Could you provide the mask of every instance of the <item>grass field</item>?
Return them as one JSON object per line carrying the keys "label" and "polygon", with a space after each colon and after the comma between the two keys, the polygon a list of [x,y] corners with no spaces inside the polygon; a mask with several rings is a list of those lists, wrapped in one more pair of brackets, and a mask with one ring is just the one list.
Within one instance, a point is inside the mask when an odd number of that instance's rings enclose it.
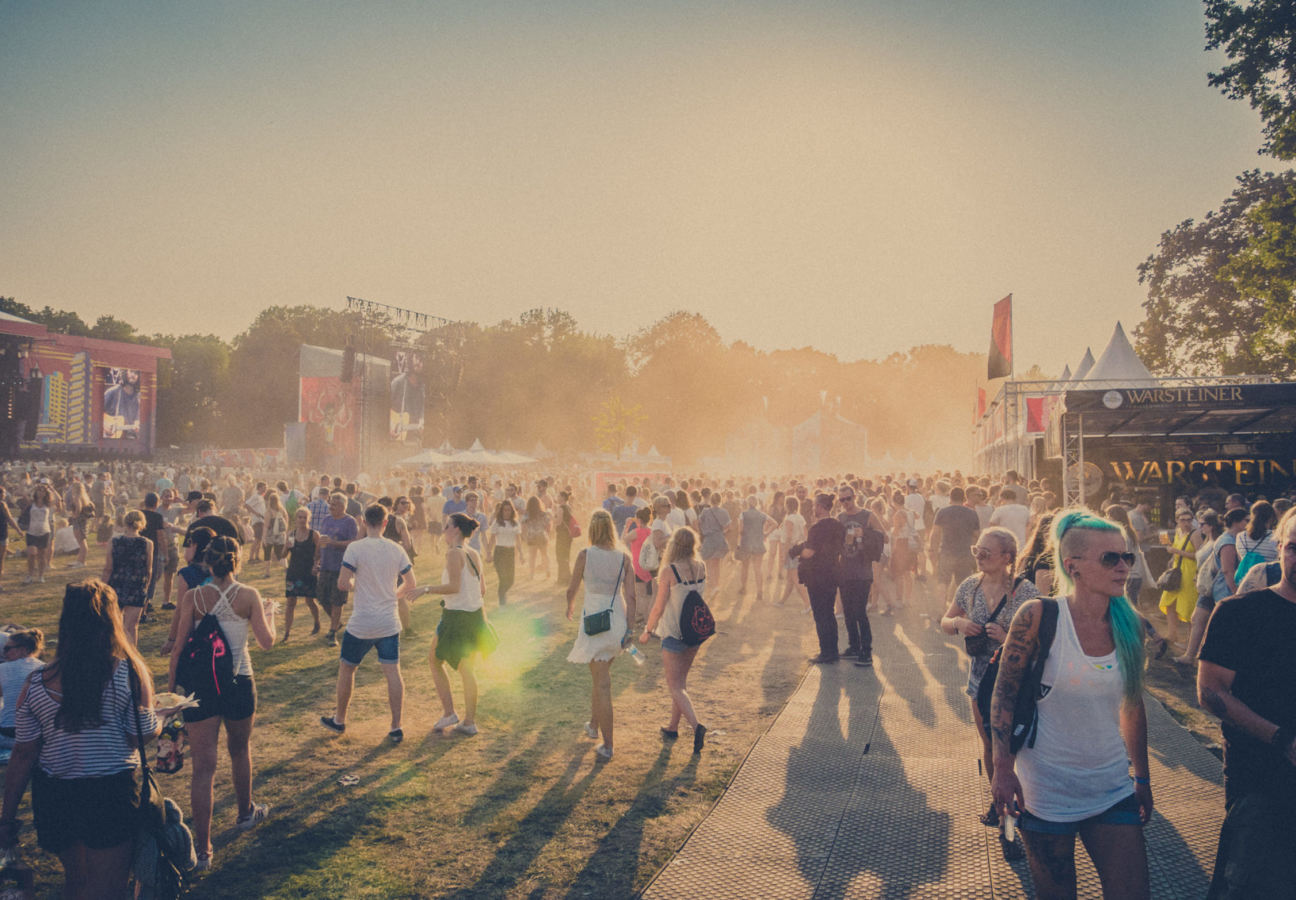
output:
{"label": "grass field", "polygon": [[[689,684],[701,719],[711,729],[706,750],[695,757],[686,734],[672,746],[658,740],[668,709],[656,643],[648,645],[642,668],[623,657],[613,667],[616,725],[615,758],[599,765],[580,727],[588,719],[589,670],[565,661],[577,624],[565,620],[563,590],[551,582],[521,580],[504,610],[495,610],[493,572],[487,567],[488,611],[502,636],[501,648],[481,667],[480,735],[435,736],[430,727],[440,715],[426,661],[427,645],[440,611],[427,597],[415,606],[416,635],[402,638],[406,742],[396,747],[384,740],[389,724],[384,681],[372,653],[359,670],[346,735],[334,735],[317,722],[332,710],[338,654],[310,635],[310,614],[300,606],[291,643],[252,652],[260,696],[254,743],[254,798],[272,806],[269,822],[247,835],[236,833],[227,759],[217,774],[213,870],[194,882],[194,897],[628,897],[643,887],[711,807],[748,751],[794,689],[815,646],[812,623],[794,599],[783,609],[737,595],[731,567],[715,611],[720,632],[700,653]],[[10,557],[0,599],[0,620],[41,627],[54,640],[63,582],[99,572],[102,551],[85,570],[54,569],[46,585],[20,586],[21,559]],[[1151,664],[1148,686],[1204,742],[1218,741],[1218,725],[1194,707],[1192,679],[1164,660]],[[23,830],[24,859],[37,870],[40,897],[57,896],[62,873],[57,860],[37,850],[31,828]],[[166,612],[141,628],[141,647],[165,689],[165,662],[156,655],[169,627]],[[241,578],[271,596],[282,597],[282,570],[254,567]],[[188,767],[175,775],[158,775],[164,790],[188,810]],[[415,562],[421,582],[440,579],[441,557],[427,553]],[[360,779],[350,787],[338,783],[346,774]]]}
{"label": "grass field", "polygon": [[[194,882],[194,897],[626,897],[643,887],[719,797],[746,752],[795,688],[814,640],[810,620],[793,607],[778,609],[725,589],[715,607],[719,632],[698,657],[690,683],[700,718],[710,729],[706,751],[695,757],[686,734],[672,746],[658,739],[668,708],[656,643],[647,645],[642,668],[623,657],[612,666],[616,726],[615,759],[599,765],[580,728],[589,716],[589,669],[565,661],[578,624],[565,620],[563,590],[552,583],[521,581],[504,610],[495,610],[492,573],[488,566],[488,612],[502,636],[501,648],[480,668],[479,736],[431,734],[440,711],[425,660],[440,609],[426,597],[414,606],[417,635],[401,641],[406,688],[405,742],[395,747],[385,740],[389,719],[384,680],[372,653],[360,668],[345,736],[334,735],[317,722],[332,710],[338,653],[310,635],[310,614],[300,606],[290,643],[252,651],[260,704],[253,740],[255,800],[271,805],[271,819],[250,834],[236,833],[227,759],[222,758],[216,781],[213,870]],[[0,620],[41,627],[53,640],[64,581],[99,572],[101,550],[85,570],[54,569],[45,585],[20,586],[21,560],[11,556],[0,600]],[[62,873],[58,861],[38,850],[30,827],[23,831],[24,859],[38,871],[39,896],[56,896]],[[157,654],[169,626],[166,612],[141,628],[140,645],[164,690],[166,664]],[[268,596],[282,597],[282,569],[263,576],[258,565],[241,577]],[[158,776],[165,791],[188,810],[188,766],[178,774]],[[420,581],[440,580],[441,559],[426,553],[415,562]],[[344,774],[360,779],[353,787],[338,784]]]}

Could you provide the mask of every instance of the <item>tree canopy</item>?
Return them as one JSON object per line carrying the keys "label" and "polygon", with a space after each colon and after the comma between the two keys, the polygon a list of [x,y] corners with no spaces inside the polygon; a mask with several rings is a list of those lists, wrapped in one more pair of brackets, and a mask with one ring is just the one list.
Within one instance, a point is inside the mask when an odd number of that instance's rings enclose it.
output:
{"label": "tree canopy", "polygon": [[1243,3],[1232,0],[1206,0],[1206,50],[1223,49],[1230,63],[1218,72],[1209,73],[1209,83],[1233,99],[1247,100],[1261,116],[1265,141],[1260,151],[1284,160],[1296,159],[1296,0],[1253,0]]}

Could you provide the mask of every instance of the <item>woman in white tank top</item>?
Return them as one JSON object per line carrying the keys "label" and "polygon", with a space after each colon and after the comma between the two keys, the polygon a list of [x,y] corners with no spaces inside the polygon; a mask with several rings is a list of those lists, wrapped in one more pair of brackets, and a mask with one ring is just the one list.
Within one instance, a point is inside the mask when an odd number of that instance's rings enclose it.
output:
{"label": "woman in white tank top", "polygon": [[672,533],[659,572],[657,598],[647,618],[640,642],[645,644],[653,633],[661,639],[663,667],[671,705],[668,724],[660,729],[664,741],[672,741],[678,738],[679,723],[682,717],[693,730],[695,753],[702,750],[707,729],[699,722],[687,690],[687,677],[700,646],[684,644],[680,621],[684,601],[691,590],[703,595],[707,574],[706,564],[697,555],[699,539],[691,528],[681,528]]}
{"label": "woman in white tank top", "polygon": [[263,601],[258,591],[234,580],[240,568],[239,545],[231,538],[220,536],[211,539],[204,558],[213,580],[184,594],[177,612],[179,636],[171,653],[169,690],[176,691],[177,667],[189,637],[208,613],[216,617],[224,635],[234,667],[234,684],[217,694],[198,689],[199,707],[184,710],[185,725],[193,752],[191,775],[191,813],[199,870],[211,868],[211,828],[214,774],[217,760],[220,728],[224,722],[237,802],[236,828],[248,831],[265,820],[269,809],[252,801],[250,738],[254,723],[256,696],[247,644],[249,630],[263,650],[273,646],[275,632],[272,601]]}
{"label": "woman in white tank top", "polygon": [[[577,555],[568,589],[566,614],[569,621],[573,620],[576,594],[584,581],[585,592],[574,645],[568,657],[569,662],[588,665],[592,676],[591,717],[584,729],[588,737],[597,738],[601,732],[603,742],[594,749],[599,760],[611,759],[613,751],[613,713],[611,696],[610,665],[632,638],[628,630],[635,617],[634,574],[629,554],[617,544],[612,516],[601,508],[593,513],[588,531],[590,546]],[[610,627],[592,635],[587,633],[586,617],[610,611]]]}
{"label": "woman in white tank top", "polygon": [[1153,805],[1149,776],[1146,716],[1142,700],[1143,646],[1141,621],[1124,596],[1124,583],[1134,559],[1117,524],[1080,509],[1061,512],[1055,521],[1055,572],[1062,589],[1057,600],[1057,626],[1038,688],[1036,739],[1013,754],[1010,743],[1014,703],[1040,644],[1040,622],[1046,601],[1032,600],[1022,605],[1011,624],[995,689],[990,718],[994,751],[993,796],[1001,816],[1018,813],[1038,897],[1075,897],[1075,836],[1080,835],[1094,863],[1106,897],[1146,898],[1149,894],[1146,847],[1141,828],[1150,819]]}

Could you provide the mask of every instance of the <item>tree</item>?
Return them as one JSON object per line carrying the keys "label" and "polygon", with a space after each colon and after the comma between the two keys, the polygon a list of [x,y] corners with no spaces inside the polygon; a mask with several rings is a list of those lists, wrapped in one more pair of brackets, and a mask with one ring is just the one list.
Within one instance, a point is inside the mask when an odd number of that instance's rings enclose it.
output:
{"label": "tree", "polygon": [[1262,227],[1251,214],[1267,202],[1286,194],[1296,182],[1296,173],[1272,174],[1251,170],[1238,177],[1238,186],[1222,206],[1199,222],[1189,219],[1162,235],[1157,250],[1139,266],[1139,282],[1148,286],[1148,299],[1142,304],[1148,318],[1136,328],[1136,349],[1150,369],[1161,374],[1231,374],[1277,372],[1285,365],[1271,350],[1276,337],[1265,297],[1249,291],[1236,275],[1230,277],[1228,265],[1261,237]]}
{"label": "tree", "polygon": [[127,342],[137,342],[142,340],[132,325],[111,315],[101,315],[89,330],[89,336],[100,339]]}
{"label": "tree", "polygon": [[622,449],[644,424],[645,417],[639,404],[628,405],[618,396],[613,396],[603,402],[599,410],[594,417],[595,434],[599,449],[614,452],[619,461]]}
{"label": "tree", "polygon": [[47,305],[38,311],[15,299],[0,297],[0,311],[8,313],[43,325],[52,332],[77,336],[89,336],[90,327],[74,312],[53,309]]}
{"label": "tree", "polygon": [[230,347],[215,335],[195,335],[175,336],[154,335],[152,343],[172,350],[172,360],[159,360],[158,416],[157,439],[160,445],[188,443],[213,444],[222,440],[225,422],[224,411],[233,399],[230,394]]}
{"label": "tree", "polygon": [[1296,377],[1296,305],[1294,296],[1296,285],[1296,180],[1289,179],[1274,196],[1256,205],[1247,216],[1256,228],[1245,249],[1224,266],[1221,274],[1232,284],[1239,295],[1253,297],[1261,304],[1261,317],[1253,337],[1254,353],[1268,362],[1268,371],[1285,378]]}
{"label": "tree", "polygon": [[1206,50],[1223,49],[1230,61],[1222,70],[1209,74],[1209,84],[1233,99],[1245,99],[1262,117],[1265,142],[1260,151],[1285,160],[1296,158],[1296,0],[1252,0],[1244,5],[1236,0],[1206,0]]}

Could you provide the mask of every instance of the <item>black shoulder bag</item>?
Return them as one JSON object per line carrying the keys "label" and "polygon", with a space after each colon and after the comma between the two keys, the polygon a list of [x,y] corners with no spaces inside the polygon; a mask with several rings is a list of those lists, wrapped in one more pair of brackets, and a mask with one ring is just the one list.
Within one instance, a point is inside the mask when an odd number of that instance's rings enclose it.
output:
{"label": "black shoulder bag", "polygon": [[1002,598],[983,626],[982,632],[976,635],[964,637],[966,653],[971,657],[983,656],[991,653],[992,643],[990,637],[984,630],[984,626],[995,620],[1006,604],[1010,595],[1006,593]]}
{"label": "black shoulder bag", "polygon": [[583,615],[583,628],[586,635],[592,636],[606,632],[611,629],[611,616],[615,601],[625,569],[625,559],[623,556],[617,580],[607,609],[594,613]]}

